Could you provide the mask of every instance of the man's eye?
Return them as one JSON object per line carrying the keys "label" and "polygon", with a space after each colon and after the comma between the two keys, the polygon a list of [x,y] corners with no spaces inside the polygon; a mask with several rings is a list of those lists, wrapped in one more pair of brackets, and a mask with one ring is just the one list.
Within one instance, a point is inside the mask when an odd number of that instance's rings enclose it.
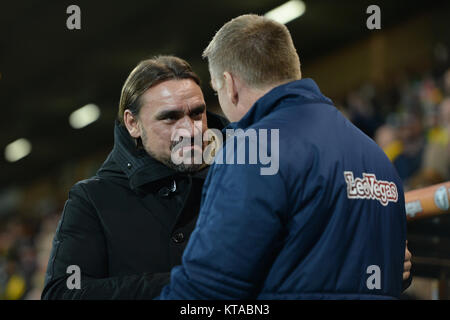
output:
{"label": "man's eye", "polygon": [[163,121],[168,122],[172,122],[177,120],[176,117],[170,116],[166,117],[163,119]]}

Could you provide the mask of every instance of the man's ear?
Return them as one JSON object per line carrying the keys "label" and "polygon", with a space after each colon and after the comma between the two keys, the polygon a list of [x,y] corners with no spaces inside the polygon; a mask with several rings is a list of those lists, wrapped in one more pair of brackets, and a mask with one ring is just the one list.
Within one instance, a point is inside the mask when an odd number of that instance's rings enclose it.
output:
{"label": "man's ear", "polygon": [[128,109],[124,111],[124,117],[123,115],[124,123],[131,137],[135,138],[139,138],[141,136],[141,132],[139,124],[137,119],[132,113],[129,109]]}
{"label": "man's ear", "polygon": [[223,74],[223,78],[225,86],[226,93],[229,99],[232,103],[233,105],[237,105],[239,101],[239,97],[236,79],[232,74],[226,71]]}

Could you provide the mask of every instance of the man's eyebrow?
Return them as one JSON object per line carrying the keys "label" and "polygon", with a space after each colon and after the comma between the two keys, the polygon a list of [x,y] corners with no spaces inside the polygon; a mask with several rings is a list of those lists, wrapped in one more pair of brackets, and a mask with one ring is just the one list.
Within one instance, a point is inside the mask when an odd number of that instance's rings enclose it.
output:
{"label": "man's eyebrow", "polygon": [[[181,110],[163,110],[156,114],[155,117],[156,120],[162,120],[172,118],[179,118],[183,116],[184,112]],[[194,107],[190,110],[190,114],[197,113],[202,113],[206,109],[206,105],[205,104],[201,104]]]}
{"label": "man's eyebrow", "polygon": [[192,114],[193,113],[201,113],[206,109],[206,105],[205,104],[201,104],[201,105],[196,106],[192,108],[190,113]]}
{"label": "man's eyebrow", "polygon": [[183,115],[184,113],[183,111],[179,110],[164,110],[156,114],[155,118],[158,120],[161,120],[171,118],[177,118]]}

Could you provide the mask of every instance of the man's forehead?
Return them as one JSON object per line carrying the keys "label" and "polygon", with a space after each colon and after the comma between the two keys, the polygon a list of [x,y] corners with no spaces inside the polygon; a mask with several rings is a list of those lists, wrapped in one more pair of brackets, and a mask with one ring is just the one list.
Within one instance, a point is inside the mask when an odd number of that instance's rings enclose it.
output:
{"label": "man's forehead", "polygon": [[191,79],[183,79],[179,80],[170,80],[162,82],[153,87],[149,88],[142,96],[143,107],[147,106],[150,107],[156,111],[156,109],[165,108],[183,109],[183,108],[195,106],[199,104],[204,104],[203,94],[198,84]]}

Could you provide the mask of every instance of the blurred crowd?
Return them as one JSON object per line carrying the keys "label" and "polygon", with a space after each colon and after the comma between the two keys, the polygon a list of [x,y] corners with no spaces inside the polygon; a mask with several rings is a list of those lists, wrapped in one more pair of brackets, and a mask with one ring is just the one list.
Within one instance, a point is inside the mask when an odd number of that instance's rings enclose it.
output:
{"label": "blurred crowd", "polygon": [[396,168],[404,184],[405,191],[415,189],[450,180],[450,68],[444,72],[433,75],[432,73],[399,80],[398,85],[383,93],[378,92],[370,85],[364,86],[358,90],[349,94],[343,108],[344,114],[358,127],[375,141],[385,152]]}
{"label": "blurred crowd", "polygon": [[28,218],[24,219],[15,217],[1,222],[0,233],[0,300],[17,300],[21,299],[32,300],[40,299],[40,295],[43,288],[45,274],[52,243],[53,236],[55,231],[60,217],[60,213],[48,213],[43,217],[32,219]]}
{"label": "blurred crowd", "polygon": [[[405,191],[450,180],[450,69],[436,74],[431,73],[418,76],[409,76],[399,80],[393,88],[381,92],[370,85],[365,85],[349,94],[343,103],[337,103],[340,110],[357,126],[379,145],[396,167],[404,183]],[[59,212],[51,211],[35,219],[23,218],[12,215],[0,222],[0,299],[39,299],[43,286],[45,274],[53,238],[61,212],[63,204],[60,204]]]}

